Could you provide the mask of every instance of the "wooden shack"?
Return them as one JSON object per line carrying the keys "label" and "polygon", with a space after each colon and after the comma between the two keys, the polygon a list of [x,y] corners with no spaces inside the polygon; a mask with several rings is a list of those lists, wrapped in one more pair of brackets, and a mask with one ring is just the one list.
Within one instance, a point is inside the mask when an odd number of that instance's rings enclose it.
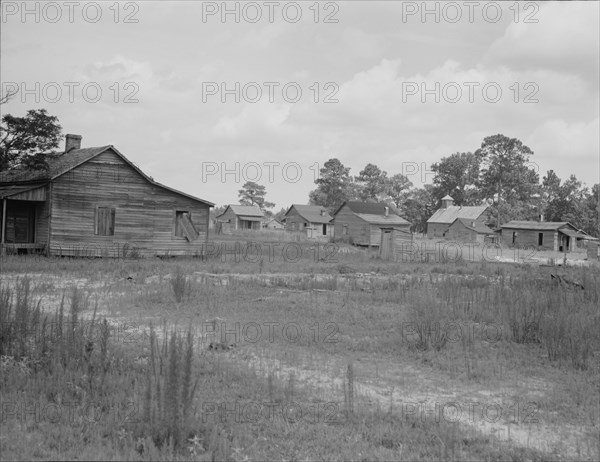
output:
{"label": "wooden shack", "polygon": [[222,214],[216,217],[217,223],[222,223],[221,228],[231,230],[260,230],[265,217],[261,209],[255,205],[251,206],[241,205],[228,205]]}
{"label": "wooden shack", "polygon": [[2,252],[28,253],[39,250],[50,255],[98,257],[120,257],[129,252],[138,255],[189,255],[202,253],[207,245],[209,210],[214,204],[156,182],[144,173],[113,146],[81,148],[81,135],[66,135],[66,152],[56,155],[47,155],[48,169],[31,171],[15,170],[0,175],[0,196],[2,208],[0,219],[1,238],[0,243]]}
{"label": "wooden shack", "polygon": [[410,256],[413,250],[412,244],[413,240],[413,236],[411,232],[404,227],[381,227],[381,239],[379,249],[379,257],[385,260],[400,261],[410,261]]}
{"label": "wooden shack", "polygon": [[409,231],[412,224],[401,217],[385,204],[381,203],[362,202],[354,201],[346,201],[336,211],[333,218],[335,239],[340,241],[347,242],[357,245],[379,247],[381,243],[381,228],[391,226]]}
{"label": "wooden shack", "polygon": [[501,225],[503,242],[509,246],[515,246],[531,248],[539,250],[547,250],[563,252],[569,252],[575,250],[578,242],[583,242],[590,237],[586,234],[581,232],[574,226],[568,222],[522,221],[514,220]]}
{"label": "wooden shack", "polygon": [[453,205],[454,199],[448,195],[441,199],[442,204],[441,208],[436,211],[427,221],[427,228],[426,232],[428,238],[443,238],[449,227],[459,218],[463,219],[469,222],[475,222],[482,226],[486,225],[490,219],[489,210],[488,206],[457,206]]}
{"label": "wooden shack", "polygon": [[462,218],[456,218],[443,234],[443,237],[448,240],[461,242],[478,243],[483,244],[486,242],[494,242],[495,232],[490,228],[480,221],[473,220],[469,220]]}
{"label": "wooden shack", "polygon": [[333,235],[333,227],[331,223],[332,217],[322,206],[310,205],[293,204],[287,211],[284,218],[285,222],[285,230],[289,232],[299,232],[304,233],[308,239],[327,240]]}

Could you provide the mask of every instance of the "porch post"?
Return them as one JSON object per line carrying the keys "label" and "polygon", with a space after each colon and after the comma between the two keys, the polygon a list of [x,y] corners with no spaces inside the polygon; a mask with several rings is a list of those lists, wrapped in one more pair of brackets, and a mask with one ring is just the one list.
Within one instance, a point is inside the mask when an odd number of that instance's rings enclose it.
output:
{"label": "porch post", "polygon": [[7,199],[3,197],[2,214],[2,221],[1,238],[0,243],[1,249],[0,254],[2,254],[3,255],[5,251],[4,246],[5,241],[6,225],[6,217]]}

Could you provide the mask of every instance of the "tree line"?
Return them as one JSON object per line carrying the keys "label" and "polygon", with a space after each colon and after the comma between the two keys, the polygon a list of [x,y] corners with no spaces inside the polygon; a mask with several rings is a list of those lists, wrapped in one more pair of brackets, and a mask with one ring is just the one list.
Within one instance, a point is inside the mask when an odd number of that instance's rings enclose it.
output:
{"label": "tree line", "polygon": [[588,188],[572,174],[563,182],[553,170],[549,170],[541,179],[530,159],[534,152],[518,139],[498,134],[484,138],[480,147],[472,152],[456,152],[431,165],[433,182],[416,189],[408,178],[401,173],[389,174],[370,162],[355,176],[350,175],[350,168],[344,166],[338,158],[329,159],[321,169],[319,178],[315,181],[317,188],[309,193],[309,203],[325,207],[332,213],[346,200],[355,200],[384,202],[413,224],[413,232],[425,232],[427,219],[440,207],[442,197],[450,195],[458,206],[487,205],[494,220],[490,225],[498,226],[511,220],[538,220],[543,214],[545,221],[566,221],[594,236],[599,237],[599,207],[600,185],[596,184]]}

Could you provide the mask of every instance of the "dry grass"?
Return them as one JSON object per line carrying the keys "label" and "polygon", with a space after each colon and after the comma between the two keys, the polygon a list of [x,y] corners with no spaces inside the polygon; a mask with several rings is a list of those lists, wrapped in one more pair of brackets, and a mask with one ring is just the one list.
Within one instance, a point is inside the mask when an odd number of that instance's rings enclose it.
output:
{"label": "dry grass", "polygon": [[[597,425],[600,340],[599,296],[600,274],[596,269],[535,267],[477,262],[398,263],[382,262],[367,251],[356,254],[339,253],[335,263],[324,262],[307,253],[298,261],[255,262],[214,259],[138,260],[103,260],[6,258],[6,280],[0,286],[0,305],[2,372],[2,459],[215,460],[552,460],[553,454],[502,442],[494,437],[433,416],[403,415],[395,395],[410,401],[415,386],[431,396],[437,379],[443,381],[439,389],[459,389],[466,399],[469,392],[500,386],[513,390],[515,397],[534,395],[525,383],[540,381],[547,385],[536,397],[540,418],[557,425],[573,423],[592,428]],[[299,402],[305,412],[315,406],[323,411],[318,419],[293,420],[282,415],[242,422],[235,404],[276,403],[280,406]],[[248,366],[251,355],[267,356],[289,366],[289,374]],[[308,367],[339,380],[339,385],[324,391],[302,372]],[[578,443],[579,459],[596,459],[600,443],[591,436]],[[394,387],[375,407],[367,403],[369,383]],[[584,290],[570,290],[551,284],[550,270],[582,283]],[[226,343],[237,343],[233,353],[208,352],[208,343],[224,335]],[[139,325],[132,337],[110,327],[115,320]],[[51,422],[56,405],[74,418]],[[409,370],[416,370],[430,382],[411,382]],[[211,336],[205,320],[222,319]],[[17,275],[37,272],[36,283]],[[86,419],[95,408],[102,419]],[[263,327],[262,335],[256,338],[256,325]],[[291,340],[298,327],[303,334]],[[206,274],[223,274],[219,280]],[[271,335],[266,325],[276,325]],[[566,448],[560,458],[569,459]]]}

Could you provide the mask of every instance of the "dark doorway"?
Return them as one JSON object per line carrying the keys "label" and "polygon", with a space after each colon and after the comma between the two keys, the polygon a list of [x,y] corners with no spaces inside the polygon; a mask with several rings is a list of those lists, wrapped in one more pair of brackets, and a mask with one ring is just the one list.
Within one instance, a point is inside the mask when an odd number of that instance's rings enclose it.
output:
{"label": "dark doorway", "polygon": [[7,201],[6,217],[5,232],[5,243],[35,243],[35,204],[30,202],[20,201]]}
{"label": "dark doorway", "polygon": [[322,233],[325,237],[327,234],[327,224],[323,224],[322,227]]}
{"label": "dark doorway", "polygon": [[538,232],[538,246],[543,246],[543,240],[544,234],[540,232],[539,234]]}

